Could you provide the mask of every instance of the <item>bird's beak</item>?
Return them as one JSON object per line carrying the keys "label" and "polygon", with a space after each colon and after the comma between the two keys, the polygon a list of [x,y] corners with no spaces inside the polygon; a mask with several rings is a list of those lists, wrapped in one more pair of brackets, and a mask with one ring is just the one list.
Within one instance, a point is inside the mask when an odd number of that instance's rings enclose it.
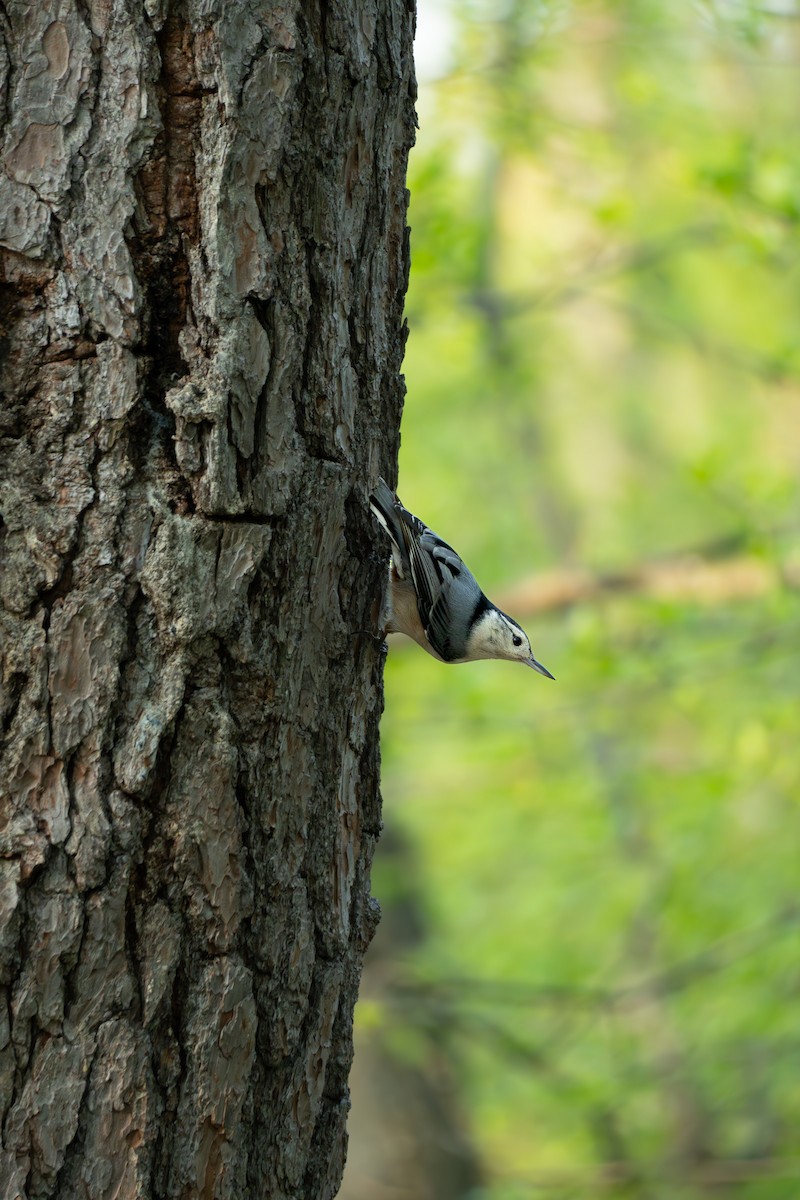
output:
{"label": "bird's beak", "polygon": [[532,656],[529,659],[525,660],[526,664],[542,675],[552,680],[556,678],[539,662]]}

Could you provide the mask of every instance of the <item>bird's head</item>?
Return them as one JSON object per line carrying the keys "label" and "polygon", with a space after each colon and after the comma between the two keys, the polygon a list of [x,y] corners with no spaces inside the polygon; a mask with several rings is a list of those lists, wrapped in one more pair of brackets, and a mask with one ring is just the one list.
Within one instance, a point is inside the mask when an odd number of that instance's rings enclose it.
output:
{"label": "bird's head", "polygon": [[501,659],[520,662],[532,668],[547,678],[554,679],[553,675],[534,657],[528,636],[516,621],[495,607],[490,606],[475,625],[469,640],[468,650],[470,659]]}

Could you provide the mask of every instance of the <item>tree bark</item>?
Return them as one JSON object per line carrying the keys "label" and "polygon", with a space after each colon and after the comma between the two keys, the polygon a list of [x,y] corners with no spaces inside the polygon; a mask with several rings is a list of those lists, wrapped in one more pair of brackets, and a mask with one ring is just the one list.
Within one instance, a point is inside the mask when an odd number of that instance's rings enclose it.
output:
{"label": "tree bark", "polygon": [[413,134],[412,14],[406,0],[224,4],[221,0],[45,0],[5,4],[0,79],[6,118],[0,192],[2,264],[2,635],[3,809],[0,825],[0,1038],[1,1194],[7,1198],[333,1197],[345,1156],[352,1015],[362,956],[376,923],[368,872],[380,825],[378,730],[382,659],[374,632],[386,558],[365,502],[378,470],[393,475],[402,398],[403,301],[408,271],[405,165]]}

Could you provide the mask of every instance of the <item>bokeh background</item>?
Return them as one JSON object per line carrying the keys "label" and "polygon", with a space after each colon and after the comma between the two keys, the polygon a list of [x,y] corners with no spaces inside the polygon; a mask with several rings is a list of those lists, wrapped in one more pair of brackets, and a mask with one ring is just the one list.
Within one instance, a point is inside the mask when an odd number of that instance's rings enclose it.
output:
{"label": "bokeh background", "polygon": [[400,497],[459,550],[493,598],[520,620],[557,683],[504,663],[446,668],[397,640],[387,660],[383,750],[385,833],[372,883],[384,911],[359,1002],[347,1200],[583,1198],[794,1200],[800,1196],[800,502],[800,13],[793,4],[648,0],[547,3],[530,0],[419,0],[420,133],[410,168],[412,263]]}

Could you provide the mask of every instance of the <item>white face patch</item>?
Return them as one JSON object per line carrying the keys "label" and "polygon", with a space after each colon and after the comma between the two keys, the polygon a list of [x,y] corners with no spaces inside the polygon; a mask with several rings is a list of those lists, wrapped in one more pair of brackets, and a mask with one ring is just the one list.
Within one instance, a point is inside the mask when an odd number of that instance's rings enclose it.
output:
{"label": "white face patch", "polygon": [[514,623],[505,619],[507,645],[509,657],[525,660],[531,656],[531,648],[526,634]]}
{"label": "white face patch", "polygon": [[[468,658],[498,658],[513,661],[526,661],[532,654],[527,636],[501,612],[495,609],[489,609],[482,617],[473,630],[468,647]],[[519,646],[514,643],[515,637],[521,639]]]}

